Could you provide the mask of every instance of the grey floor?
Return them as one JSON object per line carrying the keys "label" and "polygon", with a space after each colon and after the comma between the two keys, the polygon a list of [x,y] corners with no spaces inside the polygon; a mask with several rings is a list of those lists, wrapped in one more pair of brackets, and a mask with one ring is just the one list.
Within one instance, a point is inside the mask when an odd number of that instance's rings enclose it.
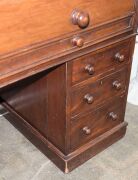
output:
{"label": "grey floor", "polygon": [[128,130],[126,136],[121,140],[107,149],[90,160],[69,174],[65,175],[38,150],[21,134],[6,120],[2,116],[0,119],[0,180],[65,180],[125,180],[138,180],[138,107],[130,105],[127,105],[126,119],[129,123]]}

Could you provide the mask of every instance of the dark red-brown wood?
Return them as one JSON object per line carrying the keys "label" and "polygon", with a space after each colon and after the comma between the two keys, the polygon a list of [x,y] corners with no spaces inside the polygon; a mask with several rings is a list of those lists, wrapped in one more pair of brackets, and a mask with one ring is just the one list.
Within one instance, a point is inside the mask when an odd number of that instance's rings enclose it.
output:
{"label": "dark red-brown wood", "polygon": [[[99,108],[98,109],[89,111],[89,113],[85,114],[83,114],[80,118],[76,118],[72,120],[71,125],[71,150],[73,150],[81,146],[87,142],[99,136],[105,132],[106,132],[122,122],[124,118],[124,108],[123,110],[124,104],[124,95],[117,97],[113,100],[108,102],[107,103],[106,105]],[[88,133],[85,131],[86,127],[88,128],[90,132]]]}
{"label": "dark red-brown wood", "polygon": [[[100,50],[93,53],[88,54],[79,58],[74,61],[72,61],[69,63],[72,73],[72,84],[78,83],[80,81],[87,80],[88,78],[92,78],[98,75],[101,76],[108,71],[113,69],[117,69],[121,66],[122,66],[129,61],[130,53],[129,54],[130,48],[130,39],[118,44],[116,44],[114,45],[105,49]],[[117,57],[115,56],[118,54],[124,57],[123,60],[121,60]],[[90,68],[94,68],[91,70],[87,69],[88,65],[89,67]]]}
{"label": "dark red-brown wood", "polygon": [[[71,109],[72,115],[73,117],[79,114],[86,112],[91,109],[95,107],[113,97],[115,97],[125,92],[126,90],[126,86],[128,69],[126,68],[125,68],[121,70],[116,72],[116,73],[110,75],[97,80],[93,83],[90,81],[86,84],[77,88],[72,89],[71,96]],[[87,98],[86,100],[85,97],[88,93],[89,95],[89,96],[93,98],[93,101],[89,103]],[[116,81],[121,84],[120,87],[121,88],[117,88],[114,84]]]}
{"label": "dark red-brown wood", "polygon": [[124,136],[126,131],[127,124],[124,119],[131,67],[136,35],[137,23],[137,1],[129,0],[116,1],[114,0],[75,0],[72,2],[64,0],[44,1],[32,0],[30,1],[24,0],[20,2],[7,0],[7,1],[2,0],[0,3],[0,17],[1,21],[0,28],[0,39],[1,43],[0,52],[0,103],[10,112],[4,116],[63,171],[67,173],[71,171]]}

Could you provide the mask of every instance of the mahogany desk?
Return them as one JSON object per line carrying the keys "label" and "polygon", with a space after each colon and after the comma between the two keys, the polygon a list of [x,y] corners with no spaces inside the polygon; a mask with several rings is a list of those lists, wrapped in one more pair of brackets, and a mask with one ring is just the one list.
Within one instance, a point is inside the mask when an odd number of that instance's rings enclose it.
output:
{"label": "mahogany desk", "polygon": [[0,0],[0,40],[1,44],[0,49],[0,91],[1,103],[10,113],[4,116],[17,128],[35,145],[63,171],[67,173],[83,163],[115,142],[125,135],[127,124],[124,120],[125,109],[131,68],[132,58],[135,42],[137,23],[136,15],[137,11],[137,1],[131,0],[63,0],[24,0],[20,1],[12,0]]}

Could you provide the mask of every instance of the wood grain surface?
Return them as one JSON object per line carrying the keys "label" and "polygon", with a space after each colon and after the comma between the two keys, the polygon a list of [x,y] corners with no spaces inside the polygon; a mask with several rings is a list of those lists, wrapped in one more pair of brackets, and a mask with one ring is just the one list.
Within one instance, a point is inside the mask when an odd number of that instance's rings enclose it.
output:
{"label": "wood grain surface", "polygon": [[5,0],[1,0],[0,3],[0,42],[2,45],[0,48],[0,55],[9,52],[14,51],[17,49],[21,48],[57,37],[58,36],[74,31],[79,30],[77,26],[73,25],[71,21],[71,14],[74,9],[80,9],[89,13],[90,15],[90,26],[94,26],[97,24],[123,16],[133,11],[133,0],[122,0],[120,5],[120,1],[110,0],[111,1],[105,0],[76,0],[72,1],[66,0],[52,0],[54,1],[46,0]]}
{"label": "wood grain surface", "polygon": [[[125,135],[127,124],[124,119],[132,61],[135,43],[136,32],[137,4],[134,4],[134,0],[76,0],[72,1],[62,0],[40,0],[0,0],[0,40],[1,44],[0,49],[0,103],[10,112],[4,116],[45,154],[63,171],[67,173],[74,169],[121,138]],[[71,14],[74,9],[73,20],[71,20]]]}

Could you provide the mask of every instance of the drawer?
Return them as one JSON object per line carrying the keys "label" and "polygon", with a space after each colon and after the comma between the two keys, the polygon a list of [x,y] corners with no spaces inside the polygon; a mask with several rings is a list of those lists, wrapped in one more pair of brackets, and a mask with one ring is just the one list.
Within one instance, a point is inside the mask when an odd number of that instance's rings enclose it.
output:
{"label": "drawer", "polygon": [[114,99],[115,100],[109,102],[105,105],[102,107],[101,107],[98,109],[91,111],[85,115],[71,121],[71,150],[74,150],[79,147],[90,141],[106,132],[122,122],[124,117],[125,108],[124,107],[125,99],[123,95],[122,97],[118,97]]}
{"label": "drawer", "polygon": [[93,77],[97,76],[101,76],[108,71],[115,69],[116,69],[120,66],[122,66],[129,61],[130,53],[130,49],[131,51],[130,45],[131,41],[129,39],[118,44],[116,44],[112,46],[89,54],[76,59],[69,63],[71,70],[72,74],[71,79],[72,84],[75,84]]}
{"label": "drawer", "polygon": [[[0,0],[0,10],[1,14],[0,19],[1,19],[0,32],[1,30],[0,36],[0,40],[2,45],[0,48],[0,53],[5,53],[10,52],[23,47],[28,48],[28,46],[53,39],[76,31],[81,30],[86,27],[94,27],[127,15],[134,12],[133,1],[131,0],[123,0],[121,2],[121,7],[120,5],[120,1],[109,0],[76,0],[72,1],[62,0],[56,0],[52,1],[46,0],[32,0],[28,1],[28,0],[19,1],[11,0],[13,1],[7,0],[8,1]],[[110,30],[114,32],[114,29]]]}
{"label": "drawer", "polygon": [[73,117],[81,113],[83,113],[102,103],[108,99],[123,93],[124,93],[126,89],[127,73],[128,75],[127,67],[124,67],[124,68],[116,72],[98,80],[93,83],[89,83],[84,86],[75,88],[76,89],[72,89],[71,96],[71,111],[72,117]]}

